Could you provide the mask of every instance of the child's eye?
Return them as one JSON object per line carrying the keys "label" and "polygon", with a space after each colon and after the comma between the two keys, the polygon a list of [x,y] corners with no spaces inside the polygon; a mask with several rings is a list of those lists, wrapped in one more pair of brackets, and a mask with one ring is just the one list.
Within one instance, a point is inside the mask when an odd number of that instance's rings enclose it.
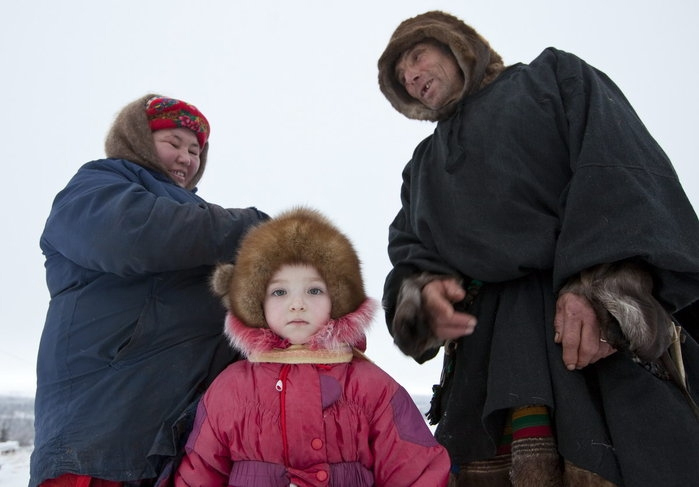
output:
{"label": "child's eye", "polygon": [[319,295],[323,294],[324,291],[322,289],[318,288],[310,288],[308,292],[313,295]]}
{"label": "child's eye", "polygon": [[286,294],[286,291],[282,289],[275,289],[277,290],[273,290],[271,293],[272,296],[282,296]]}

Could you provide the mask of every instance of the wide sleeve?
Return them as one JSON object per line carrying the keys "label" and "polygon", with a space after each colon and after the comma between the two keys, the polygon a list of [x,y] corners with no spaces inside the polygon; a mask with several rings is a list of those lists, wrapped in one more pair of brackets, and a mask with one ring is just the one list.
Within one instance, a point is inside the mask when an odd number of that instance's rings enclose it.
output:
{"label": "wide sleeve", "polygon": [[667,156],[650,134],[618,87],[604,74],[573,55],[554,50],[548,50],[556,59],[555,69],[568,126],[568,140],[572,178],[561,199],[561,230],[557,241],[554,269],[554,284],[557,289],[571,276],[593,265],[633,258],[643,260],[653,267],[660,297],[672,310],[680,309],[694,301],[699,294],[699,221]]}
{"label": "wide sleeve", "polygon": [[389,227],[388,242],[388,254],[393,267],[385,281],[383,298],[382,303],[386,312],[386,316],[389,327],[393,317],[397,297],[402,281],[406,278],[417,273],[424,272],[447,275],[455,275],[459,274],[448,265],[444,261],[435,250],[430,248],[417,237],[410,220],[411,210],[410,190],[411,174],[415,159],[405,166],[402,176],[403,180],[401,191],[401,208]]}
{"label": "wide sleeve", "polygon": [[[388,251],[393,267],[385,279],[382,301],[386,322],[389,332],[393,336],[393,319],[395,314],[398,295],[401,285],[405,279],[418,273],[427,272],[434,274],[456,276],[458,272],[450,268],[443,260],[436,251],[429,249],[417,236],[411,226],[409,217],[411,213],[410,204],[410,176],[412,161],[406,167],[403,173],[403,184],[401,190],[402,207],[389,227],[389,236]],[[419,357],[414,357],[418,363],[422,363],[435,357],[440,349],[429,349]]]}
{"label": "wide sleeve", "polygon": [[83,268],[125,276],[174,271],[233,260],[238,243],[249,227],[267,218],[265,214],[253,208],[227,209],[206,202],[189,191],[158,180],[143,169],[139,169],[136,176],[121,166],[105,164],[85,165],[57,197],[46,223],[41,243],[45,253],[57,252]]}
{"label": "wide sleeve", "polygon": [[405,389],[399,386],[388,402],[378,409],[372,423],[372,451],[375,459],[374,466],[375,486],[380,487],[389,487],[401,485],[416,487],[437,487],[446,486],[450,469],[450,458],[445,449],[435,440],[418,409]]}

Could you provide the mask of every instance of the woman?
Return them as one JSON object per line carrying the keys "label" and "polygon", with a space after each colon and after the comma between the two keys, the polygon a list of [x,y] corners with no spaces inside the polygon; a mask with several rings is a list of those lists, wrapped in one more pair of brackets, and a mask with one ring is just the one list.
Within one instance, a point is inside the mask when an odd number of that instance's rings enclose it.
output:
{"label": "woman", "polygon": [[206,202],[194,192],[206,166],[210,129],[208,121],[196,107],[180,100],[149,94],[123,107],[106,138],[106,158],[84,164],[55,199],[41,239],[51,299],[38,355],[35,413],[35,448],[32,456],[30,485],[148,485],[156,478],[164,463],[177,453],[179,438],[185,434],[189,408],[218,373],[236,358],[221,335],[224,310],[208,288],[208,276],[217,262],[233,261],[239,239],[253,225],[268,218],[255,208],[227,209]]}

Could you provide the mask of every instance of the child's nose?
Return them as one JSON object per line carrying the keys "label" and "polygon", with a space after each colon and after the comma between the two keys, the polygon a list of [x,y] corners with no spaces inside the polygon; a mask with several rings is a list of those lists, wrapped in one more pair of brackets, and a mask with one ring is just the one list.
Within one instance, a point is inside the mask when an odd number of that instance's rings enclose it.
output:
{"label": "child's nose", "polygon": [[291,309],[294,310],[301,310],[305,309],[305,304],[303,298],[299,296],[296,297],[291,300]]}

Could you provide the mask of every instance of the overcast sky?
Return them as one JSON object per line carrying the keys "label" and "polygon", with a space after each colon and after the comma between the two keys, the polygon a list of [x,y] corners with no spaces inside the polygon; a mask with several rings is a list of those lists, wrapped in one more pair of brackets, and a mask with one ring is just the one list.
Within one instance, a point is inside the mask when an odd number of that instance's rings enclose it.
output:
{"label": "overcast sky", "polygon": [[[3,27],[0,31],[0,104],[5,176],[9,187],[0,194],[3,236],[0,240],[3,262],[0,280],[0,393],[33,394],[35,358],[48,301],[39,238],[53,198],[83,162],[103,157],[103,140],[116,112],[127,103],[150,91],[188,100],[204,111],[212,126],[208,168],[198,190],[205,200],[228,207],[256,206],[272,215],[300,203],[320,209],[351,237],[360,254],[368,293],[380,300],[383,280],[390,267],[386,254],[387,228],[399,207],[400,173],[417,143],[434,130],[432,123],[411,121],[396,113],[378,90],[376,63],[395,27],[406,18],[437,8],[455,14],[477,29],[509,64],[532,61],[548,45],[572,52],[607,73],[621,87],[653,135],[669,155],[696,209],[699,204],[699,187],[696,150],[699,76],[696,65],[699,36],[697,3],[689,0],[588,0],[584,2],[499,0],[478,1],[304,1],[60,0],[27,1],[2,3]],[[421,366],[399,354],[379,316],[369,336],[368,355],[413,393],[427,393],[439,376],[440,360]]]}

